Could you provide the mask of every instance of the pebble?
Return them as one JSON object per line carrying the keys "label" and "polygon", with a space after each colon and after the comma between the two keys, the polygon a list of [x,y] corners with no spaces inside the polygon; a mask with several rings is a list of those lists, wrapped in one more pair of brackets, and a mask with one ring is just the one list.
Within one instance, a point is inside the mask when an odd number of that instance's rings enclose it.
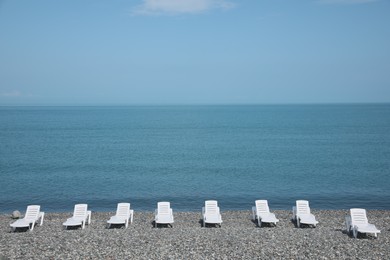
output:
{"label": "pebble", "polygon": [[344,220],[348,210],[311,210],[319,222],[316,228],[296,228],[291,219],[291,212],[283,210],[274,210],[280,221],[276,227],[265,227],[259,228],[251,219],[251,211],[222,211],[222,228],[201,228],[200,212],[174,212],[175,222],[172,228],[154,228],[152,222],[154,217],[152,212],[135,212],[134,221],[127,230],[123,227],[107,229],[106,222],[114,212],[92,212],[92,223],[84,229],[63,230],[62,224],[72,213],[45,213],[45,218],[43,226],[36,226],[32,232],[26,231],[12,232],[9,226],[14,220],[8,215],[0,215],[0,259],[138,259],[253,259],[257,258],[298,259],[382,259],[390,256],[390,234],[389,211],[373,210],[368,211],[369,222],[375,224],[382,232],[377,240],[370,237],[362,236],[358,239],[354,239],[345,232]]}
{"label": "pebble", "polygon": [[20,211],[16,210],[12,212],[12,219],[17,219],[21,218],[21,215]]}

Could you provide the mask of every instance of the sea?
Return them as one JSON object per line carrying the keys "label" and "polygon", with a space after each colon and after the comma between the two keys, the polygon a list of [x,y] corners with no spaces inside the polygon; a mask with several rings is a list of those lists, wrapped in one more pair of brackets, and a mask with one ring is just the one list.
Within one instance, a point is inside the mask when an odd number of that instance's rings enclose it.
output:
{"label": "sea", "polygon": [[17,210],[24,211],[27,205],[39,204],[44,212],[64,212],[73,210],[74,204],[87,203],[92,211],[115,211],[118,202],[130,202],[133,209],[140,211],[153,211],[158,201],[169,201],[174,211],[200,211],[206,200],[217,199],[221,210],[250,210],[257,199],[267,199],[271,209],[291,209],[297,199],[309,200],[311,209],[347,209],[355,207],[374,209],[390,210],[390,104],[330,104],[326,105],[258,105],[146,106],[36,107],[0,107],[0,213],[7,213]]}

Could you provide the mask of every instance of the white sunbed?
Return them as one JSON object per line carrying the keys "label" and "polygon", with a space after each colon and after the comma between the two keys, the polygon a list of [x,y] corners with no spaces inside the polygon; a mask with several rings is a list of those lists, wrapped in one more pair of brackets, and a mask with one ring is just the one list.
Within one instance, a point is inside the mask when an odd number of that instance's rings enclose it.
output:
{"label": "white sunbed", "polygon": [[267,223],[271,223],[275,224],[280,221],[276,218],[275,214],[270,212],[267,200],[257,200],[255,201],[255,205],[256,206],[252,207],[252,218],[255,222],[257,219],[258,226],[261,227],[261,222]]}
{"label": "white sunbed", "polygon": [[89,225],[91,222],[91,211],[89,211],[87,210],[88,206],[87,204],[76,204],[74,208],[74,212],[72,217],[67,219],[66,222],[63,223],[63,226],[66,228],[70,226],[81,226],[83,230],[87,221]]}
{"label": "white sunbed", "polygon": [[374,234],[375,238],[377,238],[377,234],[381,231],[377,229],[375,225],[368,223],[368,220],[366,215],[366,211],[365,209],[357,208],[353,208],[351,209],[350,210],[350,216],[346,216],[346,228],[348,233],[352,232],[354,238],[357,238],[358,233],[363,233]]}
{"label": "white sunbed", "polygon": [[172,227],[172,225],[174,222],[173,211],[171,207],[170,206],[170,202],[158,202],[157,204],[157,208],[155,211],[155,218],[154,223],[156,228],[158,224],[166,224]]}
{"label": "white sunbed", "polygon": [[34,228],[35,224],[40,220],[40,227],[43,223],[44,216],[44,212],[40,212],[40,206],[38,205],[28,205],[26,211],[24,218],[16,220],[14,223],[10,224],[12,231],[15,231],[17,227],[18,228],[23,228],[28,227],[31,232]]}
{"label": "white sunbed", "polygon": [[309,202],[306,200],[297,200],[296,202],[296,206],[293,207],[293,220],[295,220],[297,224],[297,227],[300,227],[300,224],[304,224],[313,226],[315,227],[318,223],[318,222],[313,214],[312,215],[310,211]]}
{"label": "white sunbed", "polygon": [[129,219],[131,224],[133,221],[133,213],[134,211],[130,209],[130,203],[118,203],[117,208],[116,215],[111,217],[107,222],[108,226],[109,229],[112,224],[124,224],[126,229],[128,227]]}
{"label": "white sunbed", "polygon": [[217,224],[221,227],[222,222],[222,218],[220,212],[220,210],[218,206],[218,202],[215,200],[207,200],[206,202],[205,200],[205,205],[206,206],[202,207],[203,227],[207,226],[206,225],[206,223],[213,224]]}

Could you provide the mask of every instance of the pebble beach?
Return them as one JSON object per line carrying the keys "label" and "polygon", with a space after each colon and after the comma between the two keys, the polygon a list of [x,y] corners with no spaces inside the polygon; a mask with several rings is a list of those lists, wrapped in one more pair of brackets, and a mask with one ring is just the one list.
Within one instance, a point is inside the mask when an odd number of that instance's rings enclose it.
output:
{"label": "pebble beach", "polygon": [[319,223],[316,228],[296,228],[291,219],[291,212],[284,210],[275,210],[274,212],[280,221],[276,227],[266,226],[259,228],[251,219],[251,211],[247,211],[222,211],[223,222],[221,227],[211,227],[201,228],[201,212],[174,212],[175,223],[172,228],[163,226],[157,228],[153,227],[154,214],[150,212],[134,212],[134,222],[126,229],[120,226],[107,229],[106,222],[115,212],[92,212],[92,223],[83,230],[79,229],[63,230],[62,223],[73,213],[46,213],[43,225],[35,227],[32,232],[27,231],[11,232],[9,225],[13,220],[10,215],[0,214],[0,259],[260,259],[367,259],[388,259],[390,254],[390,211],[376,210],[367,211],[369,222],[374,224],[382,231],[377,240],[370,236],[362,235],[356,240],[346,233],[344,220],[348,210],[312,210]]}

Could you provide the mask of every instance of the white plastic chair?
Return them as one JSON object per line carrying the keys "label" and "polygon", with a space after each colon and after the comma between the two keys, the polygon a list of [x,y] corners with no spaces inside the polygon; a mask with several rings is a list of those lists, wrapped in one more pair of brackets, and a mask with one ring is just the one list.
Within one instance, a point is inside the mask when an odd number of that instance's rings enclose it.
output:
{"label": "white plastic chair", "polygon": [[295,220],[297,224],[297,227],[300,227],[300,223],[301,224],[311,225],[315,227],[318,222],[313,214],[312,215],[310,211],[309,202],[306,200],[297,200],[296,202],[296,206],[293,207],[293,220]]}
{"label": "white plastic chair", "polygon": [[220,212],[220,210],[218,206],[218,202],[215,200],[207,200],[206,202],[205,200],[205,205],[206,206],[202,207],[203,227],[207,226],[206,225],[206,223],[213,224],[217,224],[221,227],[222,222],[222,218]]}
{"label": "white plastic chair", "polygon": [[377,229],[375,225],[368,223],[368,220],[366,215],[366,211],[365,209],[357,208],[353,208],[351,209],[350,210],[350,216],[346,216],[346,228],[348,233],[352,233],[354,238],[357,238],[358,233],[363,233],[374,234],[375,238],[377,238],[377,234],[381,231]]}
{"label": "white plastic chair", "polygon": [[116,215],[111,217],[107,222],[108,223],[108,227],[109,229],[112,224],[124,224],[126,229],[128,227],[129,221],[129,219],[131,224],[133,221],[133,210],[130,210],[130,203],[118,203],[117,208]]}
{"label": "white plastic chair", "polygon": [[67,219],[67,221],[63,223],[63,225],[65,228],[65,229],[69,226],[81,226],[83,230],[87,221],[89,225],[91,222],[91,211],[89,211],[87,210],[88,206],[87,204],[76,204],[74,208],[74,212],[72,217]]}
{"label": "white plastic chair", "polygon": [[40,220],[40,227],[43,223],[44,216],[44,212],[40,212],[40,206],[38,205],[29,205],[27,207],[25,215],[23,219],[19,219],[14,222],[15,223],[10,224],[12,231],[15,231],[17,227],[18,228],[28,227],[31,232],[33,230],[35,225],[38,220]]}
{"label": "white plastic chair", "polygon": [[170,206],[170,202],[158,202],[157,204],[157,208],[155,211],[155,219],[154,223],[156,228],[158,224],[166,224],[172,227],[172,225],[174,222],[173,211],[171,207]]}
{"label": "white plastic chair", "polygon": [[267,200],[257,200],[255,201],[255,205],[256,206],[252,207],[252,218],[255,222],[257,219],[258,226],[261,227],[261,222],[267,223],[271,223],[275,224],[280,221],[276,218],[275,214],[270,212]]}

